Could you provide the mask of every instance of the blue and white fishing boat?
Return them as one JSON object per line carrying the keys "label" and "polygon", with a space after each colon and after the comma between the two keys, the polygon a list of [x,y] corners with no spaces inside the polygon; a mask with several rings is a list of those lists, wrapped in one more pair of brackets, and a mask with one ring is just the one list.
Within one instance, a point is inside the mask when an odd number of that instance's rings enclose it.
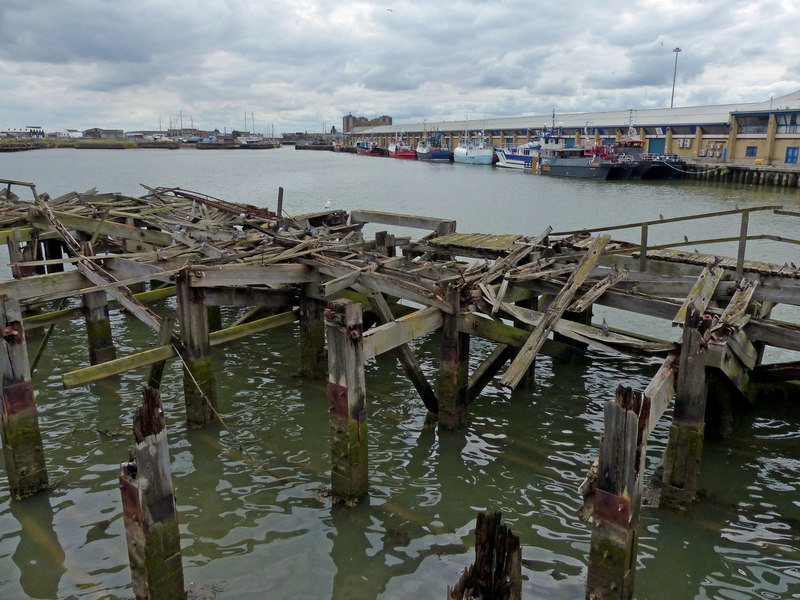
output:
{"label": "blue and white fishing boat", "polygon": [[525,169],[531,169],[532,167],[534,158],[538,156],[538,152],[542,146],[539,140],[533,140],[519,146],[510,148],[496,148],[495,153],[498,167]]}

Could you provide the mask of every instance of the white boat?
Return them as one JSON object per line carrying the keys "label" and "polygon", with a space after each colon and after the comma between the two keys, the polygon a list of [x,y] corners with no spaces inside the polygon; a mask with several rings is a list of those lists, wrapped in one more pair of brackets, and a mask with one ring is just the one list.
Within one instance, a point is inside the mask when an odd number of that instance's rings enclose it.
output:
{"label": "white boat", "polygon": [[465,119],[465,128],[463,140],[453,151],[453,161],[457,163],[489,165],[493,164],[494,160],[494,149],[487,141],[482,131],[479,140],[472,140],[469,130],[468,123],[468,119]]}
{"label": "white boat", "polygon": [[540,141],[534,140],[516,147],[508,148],[496,148],[495,153],[498,167],[525,169],[531,169],[533,164],[534,157],[538,157],[538,152],[542,147]]}

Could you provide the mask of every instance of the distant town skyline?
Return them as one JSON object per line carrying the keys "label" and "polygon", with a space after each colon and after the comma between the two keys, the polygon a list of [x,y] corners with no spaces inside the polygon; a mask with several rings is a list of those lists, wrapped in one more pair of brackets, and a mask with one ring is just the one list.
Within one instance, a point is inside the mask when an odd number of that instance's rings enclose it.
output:
{"label": "distant town skyline", "polygon": [[67,0],[4,0],[0,5],[0,71],[5,85],[0,131],[37,125],[48,131],[97,128],[132,130],[166,130],[170,121],[205,129],[289,132],[341,130],[343,116],[350,114],[372,118],[390,114],[395,123],[463,120],[468,112],[475,119],[558,113],[570,113],[757,102],[800,90],[800,59],[795,51],[800,7],[786,0],[628,1],[539,3],[463,0],[442,4],[413,0],[324,3],[319,0],[221,3],[204,0],[135,3]]}

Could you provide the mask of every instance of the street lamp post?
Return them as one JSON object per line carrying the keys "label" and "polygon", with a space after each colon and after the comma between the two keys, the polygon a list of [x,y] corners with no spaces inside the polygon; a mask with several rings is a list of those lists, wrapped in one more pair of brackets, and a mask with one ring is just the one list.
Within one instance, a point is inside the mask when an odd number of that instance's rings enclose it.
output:
{"label": "street lamp post", "polygon": [[675,85],[677,69],[677,65],[678,55],[681,51],[681,48],[677,47],[672,50],[675,54],[675,58],[673,78],[672,93],[670,108],[673,108],[674,98]]}

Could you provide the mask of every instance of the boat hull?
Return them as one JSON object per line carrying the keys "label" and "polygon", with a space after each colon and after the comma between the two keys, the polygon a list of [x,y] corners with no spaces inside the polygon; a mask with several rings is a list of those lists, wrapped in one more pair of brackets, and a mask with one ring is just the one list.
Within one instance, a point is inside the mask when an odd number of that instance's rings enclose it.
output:
{"label": "boat hull", "polygon": [[391,158],[406,159],[412,160],[416,159],[416,152],[413,150],[393,150],[389,149],[389,155]]}
{"label": "boat hull", "polygon": [[492,165],[494,160],[494,152],[491,148],[485,149],[466,149],[458,147],[455,150],[453,154],[453,161],[457,163],[467,164],[488,165]]}
{"label": "boat hull", "polygon": [[495,153],[497,160],[497,166],[505,168],[526,169],[531,169],[533,162],[533,155],[524,155],[507,152],[499,148]]}
{"label": "boat hull", "polygon": [[451,161],[451,151],[444,149],[432,149],[434,150],[423,151],[417,150],[416,154],[417,160],[437,162],[447,162]]}

